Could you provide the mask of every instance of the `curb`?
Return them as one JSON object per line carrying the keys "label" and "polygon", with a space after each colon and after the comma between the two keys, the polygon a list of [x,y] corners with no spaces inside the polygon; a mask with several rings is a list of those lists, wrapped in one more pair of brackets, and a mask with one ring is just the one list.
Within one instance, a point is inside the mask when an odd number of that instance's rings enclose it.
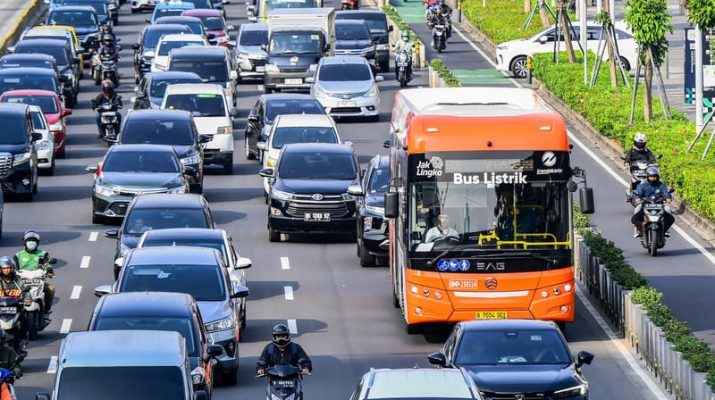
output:
{"label": "curb", "polygon": [[21,34],[20,27],[27,21],[29,16],[34,15],[42,8],[43,3],[38,0],[31,0],[21,14],[16,20],[14,24],[5,37],[0,39],[0,51],[4,51],[7,46],[15,39]]}

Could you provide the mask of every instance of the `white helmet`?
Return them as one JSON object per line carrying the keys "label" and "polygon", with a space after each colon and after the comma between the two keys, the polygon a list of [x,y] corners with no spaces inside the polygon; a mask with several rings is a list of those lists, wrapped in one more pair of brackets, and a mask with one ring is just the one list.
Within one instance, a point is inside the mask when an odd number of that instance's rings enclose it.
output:
{"label": "white helmet", "polygon": [[634,137],[633,142],[634,140],[634,147],[637,149],[644,149],[647,143],[647,138],[645,134],[638,132]]}

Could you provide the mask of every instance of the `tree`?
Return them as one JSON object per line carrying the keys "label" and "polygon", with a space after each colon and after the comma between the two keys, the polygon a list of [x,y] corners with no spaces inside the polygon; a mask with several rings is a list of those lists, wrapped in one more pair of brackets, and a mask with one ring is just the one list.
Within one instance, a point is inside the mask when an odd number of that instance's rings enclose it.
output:
{"label": "tree", "polygon": [[595,20],[598,23],[602,25],[602,33],[605,37],[605,46],[608,54],[607,55],[609,62],[609,73],[611,85],[612,88],[616,88],[618,84],[617,68],[616,63],[615,56],[613,39],[611,34],[612,30],[612,21],[609,11],[609,0],[605,0],[602,7],[602,11],[596,15]]}
{"label": "tree", "polygon": [[703,30],[715,28],[715,0],[689,0],[687,5],[688,9],[688,19],[690,23],[697,26]]}
{"label": "tree", "polygon": [[568,57],[569,63],[573,64],[576,60],[571,35],[571,25],[570,20],[568,15],[568,11],[571,4],[571,0],[557,0],[558,14],[557,14],[560,20],[558,23],[560,26],[560,33],[563,34],[565,47],[566,52]]}
{"label": "tree", "polygon": [[652,93],[653,65],[658,69],[664,60],[668,49],[668,42],[665,34],[673,32],[672,19],[668,12],[667,2],[663,0],[628,0],[627,7],[624,17],[627,25],[633,32],[635,41],[639,44],[641,51],[640,57],[645,67],[644,90],[644,118],[647,123],[652,119]]}

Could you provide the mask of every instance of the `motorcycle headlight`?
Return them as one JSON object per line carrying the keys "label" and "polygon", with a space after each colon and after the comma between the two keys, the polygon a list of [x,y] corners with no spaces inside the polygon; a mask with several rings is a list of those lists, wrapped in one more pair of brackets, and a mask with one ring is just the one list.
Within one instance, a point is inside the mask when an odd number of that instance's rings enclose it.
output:
{"label": "motorcycle headlight", "polygon": [[181,194],[186,193],[186,189],[184,185],[180,186],[178,186],[174,188],[169,189],[167,192],[167,193],[172,194]]}
{"label": "motorcycle headlight", "polygon": [[271,197],[278,200],[290,200],[293,198],[293,194],[291,193],[275,189],[271,189]]}
{"label": "motorcycle headlight", "polygon": [[50,149],[53,147],[51,143],[47,140],[43,140],[38,143],[37,142],[36,149],[41,151]]}
{"label": "motorcycle headlight", "polygon": [[27,153],[23,153],[14,155],[13,160],[13,166],[15,166],[20,165],[29,161],[31,157],[31,153],[29,152],[25,152]]}
{"label": "motorcycle headlight", "polygon": [[223,127],[219,127],[217,130],[217,134],[228,134],[232,135],[233,133],[233,128],[230,126],[225,126]]}
{"label": "motorcycle headlight", "polygon": [[583,384],[556,391],[555,390],[553,398],[557,399],[562,398],[569,398],[575,396],[583,396],[587,394],[589,390],[588,383],[583,383]]}
{"label": "motorcycle headlight", "polygon": [[281,72],[276,64],[266,64],[265,67],[265,71],[268,72],[276,73]]}
{"label": "motorcycle headlight", "polygon": [[233,329],[235,325],[232,317],[228,317],[223,319],[209,323],[205,324],[206,329],[209,333],[213,332],[226,330]]}
{"label": "motorcycle headlight", "polygon": [[119,192],[112,188],[106,186],[100,185],[95,185],[95,194],[102,196],[113,196],[118,195]]}
{"label": "motorcycle headlight", "polygon": [[384,207],[370,206],[372,205],[366,205],[365,208],[368,211],[372,212],[376,214],[383,215],[384,217]]}
{"label": "motorcycle headlight", "polygon": [[49,127],[51,131],[60,131],[63,129],[62,124],[61,122],[56,122],[58,123],[52,124]]}
{"label": "motorcycle headlight", "polygon": [[192,381],[194,385],[197,385],[203,382],[205,378],[204,374],[205,374],[203,369],[199,367],[195,367],[191,372],[191,375]]}
{"label": "motorcycle headlight", "polygon": [[181,163],[185,165],[198,164],[200,161],[200,155],[197,153],[193,153],[195,154],[190,154],[190,155],[181,159]]}
{"label": "motorcycle headlight", "polygon": [[378,86],[379,85],[375,84],[366,92],[365,92],[363,96],[366,97],[375,97],[379,95],[379,91]]}

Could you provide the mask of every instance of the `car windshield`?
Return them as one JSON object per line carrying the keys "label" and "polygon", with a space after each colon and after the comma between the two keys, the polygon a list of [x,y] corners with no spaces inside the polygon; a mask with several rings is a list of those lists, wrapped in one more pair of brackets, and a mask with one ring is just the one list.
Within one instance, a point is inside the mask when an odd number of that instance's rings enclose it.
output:
{"label": "car windshield", "polygon": [[325,114],[324,109],[317,100],[311,100],[274,100],[267,102],[266,117],[270,124],[278,115],[293,114],[308,114],[321,115]]}
{"label": "car windshield", "polygon": [[55,58],[57,65],[64,66],[69,64],[68,55],[68,51],[65,47],[55,46],[24,45],[20,44],[16,47],[15,54],[42,54],[49,55]]}
{"label": "car windshield", "polygon": [[0,116],[0,145],[7,145],[24,144],[27,140],[27,132],[23,118],[15,116]]}
{"label": "car windshield", "polygon": [[203,94],[172,94],[167,96],[165,101],[164,108],[172,110],[176,109],[188,111],[192,113],[194,117],[223,117],[227,115],[223,96],[213,93],[207,93]]}
{"label": "car windshield", "polygon": [[173,41],[168,41],[160,43],[158,50],[158,56],[168,56],[170,51],[174,49],[190,46],[204,46],[204,42],[200,41],[181,41],[171,40]]}
{"label": "car windshield", "polygon": [[275,129],[271,140],[273,149],[282,149],[284,145],[295,143],[338,143],[337,133],[335,131],[332,127],[281,127]]}
{"label": "car windshield", "polygon": [[71,367],[63,368],[59,380],[57,395],[57,400],[123,400],[127,398],[127,388],[131,387],[131,400],[174,400],[187,398],[186,385],[182,368],[173,366],[114,366],[110,367]]}
{"label": "car windshield", "polygon": [[149,96],[156,98],[163,98],[165,94],[167,86],[174,84],[189,83],[202,83],[201,79],[199,78],[194,79],[190,78],[163,79],[152,78],[149,90]]}
{"label": "car windshield", "polygon": [[322,53],[320,35],[316,33],[283,33],[281,34],[275,34],[271,35],[269,50],[270,54],[305,54]]}
{"label": "car windshield", "polygon": [[268,30],[245,30],[241,32],[239,40],[239,44],[245,46],[259,46],[268,43]]}
{"label": "car windshield", "polygon": [[194,144],[195,140],[195,134],[190,120],[157,120],[137,119],[127,118],[126,123],[122,130],[121,141],[122,144],[149,144],[178,145],[189,146]]}
{"label": "car windshield", "polygon": [[203,21],[204,27],[208,30],[224,30],[225,26],[224,19],[220,17],[212,16],[203,16],[199,18]]}
{"label": "car windshield", "polygon": [[361,81],[368,81],[373,79],[368,64],[335,64],[333,65],[322,65],[319,71],[319,81],[330,82]]}
{"label": "car windshield", "polygon": [[224,83],[229,81],[229,74],[227,66],[223,60],[219,61],[210,61],[202,60],[198,61],[184,60],[172,60],[170,67],[170,71],[175,71],[194,72],[201,77],[203,82],[218,83]]}
{"label": "car windshield", "polygon": [[344,18],[349,19],[363,20],[368,24],[369,30],[373,33],[387,33],[387,24],[386,17],[382,14],[360,14],[353,18]]}
{"label": "car windshield", "polygon": [[173,331],[181,334],[185,339],[188,355],[191,357],[199,357],[199,349],[197,345],[198,339],[198,332],[195,332],[193,321],[190,317],[183,318],[177,317],[170,318],[168,317],[100,317],[95,324],[93,330],[97,331],[114,330],[144,330]]}
{"label": "car windshield", "polygon": [[195,9],[211,9],[213,8],[210,0],[182,0],[182,2],[189,3],[193,4]]}
{"label": "car windshield", "polygon": [[34,68],[53,69],[54,71],[54,66],[52,62],[39,60],[24,60],[20,61],[0,61],[0,69],[19,68]]}
{"label": "car windshield", "polygon": [[154,20],[161,17],[172,16],[180,16],[185,10],[181,8],[163,8],[161,9],[157,9],[154,14]]}
{"label": "car windshield", "polygon": [[19,90],[28,89],[45,90],[53,92],[57,92],[56,81],[53,76],[18,75],[14,76],[4,76],[0,77],[0,94],[10,90]]}
{"label": "car windshield", "polygon": [[181,29],[171,27],[169,28],[155,29],[147,30],[143,37],[143,41],[142,45],[145,51],[155,49],[161,37],[164,35],[180,33],[191,33],[190,29],[183,25]]}
{"label": "car windshield", "polygon": [[203,35],[204,37],[205,33],[202,22],[188,21],[182,21],[180,22],[175,22],[181,25],[187,26],[191,31],[194,34]]}
{"label": "car windshield", "polygon": [[152,208],[141,208],[131,210],[125,223],[124,229],[124,233],[131,235],[140,235],[147,231],[154,229],[189,228],[212,228],[209,225],[203,210],[198,208],[164,208],[160,209]]}
{"label": "car windshield", "polygon": [[368,183],[368,193],[374,194],[375,193],[384,193],[387,191],[389,180],[389,168],[375,168],[372,172],[370,179]]}
{"label": "car windshield", "polygon": [[369,32],[364,25],[361,25],[349,23],[336,23],[336,40],[370,40],[371,38]]}
{"label": "car windshield", "polygon": [[107,10],[106,3],[102,2],[92,1],[83,1],[79,0],[79,1],[66,0],[61,4],[64,6],[89,6],[93,7],[98,16],[106,16],[108,12]]}
{"label": "car windshield", "polygon": [[186,246],[193,247],[212,248],[217,250],[220,252],[225,263],[228,263],[226,246],[223,240],[213,240],[213,241],[194,238],[186,239],[154,239],[150,237],[143,241],[142,247],[174,246]]}
{"label": "car windshield", "polygon": [[465,331],[460,341],[454,363],[459,366],[474,365],[504,365],[511,364],[528,365],[551,364],[571,364],[571,359],[568,349],[556,330],[527,330],[485,331]]}
{"label": "car windshield", "polygon": [[319,7],[315,0],[269,0],[267,9],[270,10],[292,8],[314,8]]}
{"label": "car windshield", "polygon": [[94,12],[86,11],[57,11],[51,13],[48,19],[48,25],[64,25],[78,27],[97,26],[98,23]]}
{"label": "car windshield", "polygon": [[102,164],[102,172],[116,172],[125,173],[129,172],[142,173],[179,173],[181,170],[174,154],[167,152],[151,151],[153,152],[129,151],[118,151],[116,152],[110,152]]}
{"label": "car windshield", "polygon": [[39,106],[43,113],[50,114],[58,113],[57,103],[53,97],[45,96],[2,96],[2,102],[11,103],[19,103]]}
{"label": "car windshield", "polygon": [[183,293],[189,294],[197,301],[224,301],[227,297],[221,265],[188,265],[174,264],[152,265],[130,265],[126,266],[119,285],[119,292],[140,292],[151,291]]}
{"label": "car windshield", "polygon": [[352,155],[344,153],[323,153],[317,152],[311,153],[292,152],[284,154],[280,160],[278,176],[283,179],[301,179],[324,180],[350,180],[356,178],[356,166]]}

